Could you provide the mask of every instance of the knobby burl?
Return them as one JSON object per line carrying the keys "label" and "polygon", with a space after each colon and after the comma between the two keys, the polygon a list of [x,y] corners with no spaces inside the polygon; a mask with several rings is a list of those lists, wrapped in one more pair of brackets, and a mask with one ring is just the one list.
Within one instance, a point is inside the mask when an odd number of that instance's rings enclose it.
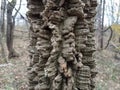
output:
{"label": "knobby burl", "polygon": [[94,25],[94,18],[96,14],[95,10],[97,5],[97,1],[95,0],[27,0],[27,6],[29,10],[27,13],[28,18],[30,22],[30,43],[29,47],[30,57],[30,64],[28,69],[29,89],[30,90],[93,90],[95,86],[93,78],[96,76],[95,66],[95,62],[92,56],[95,50],[95,46],[94,33],[95,30]]}

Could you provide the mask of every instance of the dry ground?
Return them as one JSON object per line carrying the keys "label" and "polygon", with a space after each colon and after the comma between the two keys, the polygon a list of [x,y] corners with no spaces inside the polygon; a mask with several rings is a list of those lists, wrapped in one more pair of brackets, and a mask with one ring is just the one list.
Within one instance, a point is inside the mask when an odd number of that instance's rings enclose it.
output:
{"label": "dry ground", "polygon": [[29,34],[24,31],[22,32],[20,31],[16,31],[15,34],[14,45],[16,52],[18,52],[20,56],[19,58],[16,58],[8,60],[9,62],[9,64],[8,65],[4,64],[1,64],[0,69],[0,90],[27,90],[27,73],[26,73],[29,60],[28,59],[28,55],[27,48],[29,40],[28,35]]}
{"label": "dry ground", "polygon": [[[15,50],[19,53],[20,57],[9,60],[9,64],[7,65],[0,62],[0,90],[27,90],[27,75],[26,70],[27,72],[27,67],[29,63],[27,48],[29,40],[28,37],[27,33],[23,31],[24,32],[18,32],[18,30],[16,34],[15,32],[15,41],[14,39]],[[114,59],[114,53],[111,51],[105,50],[103,51],[97,51],[94,56],[96,60],[97,64],[97,69],[99,72],[95,80],[96,80],[96,86],[95,90],[120,90],[120,60],[118,60]],[[1,57],[0,60],[1,61],[2,61]]]}
{"label": "dry ground", "polygon": [[96,86],[95,90],[120,90],[120,60],[116,59],[114,59],[115,53],[111,52],[113,51],[104,50],[100,52],[96,52],[95,57],[97,65],[97,71],[99,72],[96,78]]}

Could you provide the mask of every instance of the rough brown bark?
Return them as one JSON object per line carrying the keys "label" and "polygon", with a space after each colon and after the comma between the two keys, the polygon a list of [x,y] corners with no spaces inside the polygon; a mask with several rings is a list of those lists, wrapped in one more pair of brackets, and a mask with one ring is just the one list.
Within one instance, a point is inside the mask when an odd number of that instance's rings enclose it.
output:
{"label": "rough brown bark", "polygon": [[97,5],[97,1],[95,0],[33,0],[27,0],[28,4],[28,8],[29,10],[27,14],[29,20],[31,25],[30,29],[31,35],[31,41],[29,46],[30,58],[31,58],[30,65],[28,69],[29,79],[29,90],[93,90],[95,86],[94,87],[94,83],[93,79],[96,75],[96,71],[94,70],[95,66],[95,62],[92,56],[92,55],[95,50],[94,31],[95,31],[94,26],[94,17],[96,13],[95,9]]}

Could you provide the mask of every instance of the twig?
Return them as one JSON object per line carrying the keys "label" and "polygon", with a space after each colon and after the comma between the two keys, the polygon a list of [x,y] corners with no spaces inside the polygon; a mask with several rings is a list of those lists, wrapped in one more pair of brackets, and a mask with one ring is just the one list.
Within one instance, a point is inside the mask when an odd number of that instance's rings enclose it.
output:
{"label": "twig", "polygon": [[9,64],[2,64],[1,63],[0,68],[2,67],[13,66],[13,64],[11,63],[7,63]]}
{"label": "twig", "polygon": [[111,44],[117,49],[120,47],[116,46],[112,41]]}
{"label": "twig", "polygon": [[108,42],[104,49],[106,49],[108,46],[111,40],[113,35],[113,31],[110,25],[104,32],[106,32],[108,30],[112,31],[111,32],[110,36],[108,40]]}

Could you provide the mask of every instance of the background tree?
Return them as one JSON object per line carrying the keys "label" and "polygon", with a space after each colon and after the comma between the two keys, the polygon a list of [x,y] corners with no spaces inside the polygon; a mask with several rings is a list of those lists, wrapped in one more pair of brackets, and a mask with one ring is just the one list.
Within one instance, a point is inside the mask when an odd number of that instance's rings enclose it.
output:
{"label": "background tree", "polygon": [[6,5],[6,0],[1,0],[1,12],[2,16],[1,14],[1,19],[3,19],[2,22],[2,26],[1,24],[2,28],[1,26],[1,31],[4,36],[5,32],[5,17]]}
{"label": "background tree", "polygon": [[17,15],[17,14],[19,11],[21,7],[21,1],[23,0],[20,0],[20,5],[17,11],[15,8],[16,12],[15,15],[12,16],[13,9],[14,9],[16,4],[16,0],[12,0],[11,2],[8,2],[7,7],[7,29],[6,33],[7,39],[6,37],[7,46],[9,53],[8,57],[10,58],[14,57],[18,57],[19,56],[16,52],[13,47],[13,38],[15,26],[15,19]]}
{"label": "background tree", "polygon": [[93,90],[95,86],[94,85],[94,81],[93,79],[96,75],[96,71],[94,70],[95,66],[95,62],[92,55],[95,50],[94,31],[95,31],[94,24],[94,18],[96,14],[95,10],[97,5],[97,1],[95,0],[40,0],[42,1],[36,0],[29,0],[27,1],[29,10],[27,14],[27,15],[31,25],[30,30],[31,35],[31,39],[29,48],[31,61],[30,60],[30,65],[28,70],[29,76],[29,90]]}
{"label": "background tree", "polygon": [[5,32],[5,12],[6,0],[1,0],[1,4],[0,17],[0,38],[1,52],[2,57],[5,61],[6,63],[7,61],[5,53],[3,40]]}
{"label": "background tree", "polygon": [[98,49],[102,49],[105,47],[103,46],[104,40],[103,42],[104,37],[103,32],[104,34],[103,30],[104,32],[104,23],[105,11],[105,7],[106,9],[105,4],[105,0],[96,0],[100,3],[99,4],[97,8],[98,14],[97,12],[96,19],[96,24],[95,25],[97,29],[97,33],[96,36],[98,40],[97,41],[97,45],[98,43],[97,47]]}
{"label": "background tree", "polygon": [[[107,47],[105,46],[109,46],[105,44],[107,43],[108,44],[113,35],[112,33],[111,35],[112,32],[110,28],[115,24],[119,24],[119,17],[120,5],[120,1],[118,0],[117,1],[111,0],[110,1],[104,0],[98,0],[99,4],[97,9],[98,11],[96,18],[96,22],[97,30],[96,36],[98,37],[98,41],[97,43],[100,50],[100,48],[103,49]],[[107,33],[107,38],[106,36]]]}

